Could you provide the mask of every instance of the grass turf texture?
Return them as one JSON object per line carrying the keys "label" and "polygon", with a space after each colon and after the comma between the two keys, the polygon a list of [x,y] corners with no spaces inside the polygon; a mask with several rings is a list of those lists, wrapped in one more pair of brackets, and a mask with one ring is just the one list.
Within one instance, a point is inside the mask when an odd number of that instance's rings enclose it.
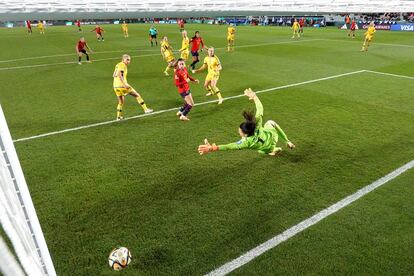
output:
{"label": "grass turf texture", "polygon": [[[124,274],[200,274],[210,271],[413,159],[414,153],[414,111],[413,80],[366,73],[362,73],[258,95],[265,107],[265,119],[275,119],[298,147],[294,152],[286,150],[276,159],[250,151],[219,153],[201,157],[195,150],[206,136],[213,142],[224,143],[238,140],[237,127],[242,120],[241,111],[254,105],[245,98],[232,99],[219,106],[211,104],[196,107],[190,114],[191,122],[181,123],[172,112],[15,144],[58,275],[113,275],[107,264],[107,256],[113,247],[120,245],[130,248],[134,259]],[[71,64],[0,71],[3,88],[0,99],[14,139],[114,119],[116,104],[111,75],[115,64],[123,53],[152,56],[133,57],[127,79],[142,95],[150,107],[159,110],[180,106],[181,102],[171,77],[162,76],[165,66],[158,48],[150,48],[147,36],[148,25],[129,25],[130,37],[124,40],[120,26],[106,26],[105,42],[97,42],[89,27],[84,27],[86,38],[95,53],[91,59],[111,59],[83,65]],[[219,83],[224,97],[240,94],[246,86],[258,90],[364,69],[414,76],[414,70],[410,63],[413,47],[386,45],[391,43],[412,45],[414,34],[379,31],[368,53],[360,53],[362,30],[355,41],[347,38],[345,32],[335,29],[305,29],[303,40],[320,40],[239,48],[233,53],[216,50],[224,68]],[[386,217],[378,216],[374,219],[378,239],[396,241],[383,244],[380,258],[399,267],[401,273],[412,270],[413,256],[403,255],[405,242],[397,236],[414,226],[412,218],[400,214],[414,207],[408,195],[414,191],[401,177],[388,184],[399,183],[406,192],[386,187],[346,209],[265,255],[267,265],[260,259],[239,270],[240,274],[297,273],[353,273],[363,264],[367,272],[386,273],[391,271],[369,255],[373,240],[368,223],[362,224],[379,203],[373,199],[388,195]],[[49,27],[45,36],[24,34],[24,29],[0,29],[0,60],[71,53],[79,36],[75,27]],[[237,27],[236,45],[290,42],[291,31],[287,28]],[[198,29],[208,45],[224,48],[226,26],[188,25],[189,35]],[[0,68],[77,61],[75,55],[0,63]],[[181,40],[177,26],[159,25],[160,37],[167,34],[175,49],[179,49]],[[131,98],[126,98],[125,116],[132,116],[143,112]],[[202,85],[191,85],[195,102],[207,101]],[[296,254],[306,255],[308,244],[315,248],[316,255],[308,259],[296,259]],[[338,256],[327,267],[324,251]],[[394,231],[386,229],[394,220],[400,228]],[[202,81],[206,74],[196,74]],[[345,252],[340,246],[350,244]]]}

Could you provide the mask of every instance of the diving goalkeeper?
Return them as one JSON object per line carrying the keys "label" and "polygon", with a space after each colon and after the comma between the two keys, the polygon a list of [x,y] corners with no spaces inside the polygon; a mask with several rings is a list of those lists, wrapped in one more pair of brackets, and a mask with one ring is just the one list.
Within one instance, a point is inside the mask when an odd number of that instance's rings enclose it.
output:
{"label": "diving goalkeeper", "polygon": [[256,106],[256,112],[255,117],[251,111],[244,111],[243,114],[245,121],[240,124],[239,131],[241,138],[238,142],[222,145],[210,144],[206,138],[204,142],[206,144],[198,146],[198,151],[201,155],[215,151],[232,150],[251,149],[258,150],[259,153],[266,154],[274,156],[283,150],[281,147],[277,147],[277,144],[279,137],[283,140],[290,149],[294,149],[295,145],[290,141],[284,132],[276,122],[272,120],[267,121],[262,127],[263,113],[263,106],[255,92],[249,88],[244,91],[245,96],[254,101]]}

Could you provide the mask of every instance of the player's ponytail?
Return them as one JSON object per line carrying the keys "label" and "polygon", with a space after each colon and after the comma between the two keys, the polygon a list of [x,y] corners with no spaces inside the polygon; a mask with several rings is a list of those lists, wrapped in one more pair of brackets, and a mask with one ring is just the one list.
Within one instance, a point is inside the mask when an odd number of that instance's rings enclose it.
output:
{"label": "player's ponytail", "polygon": [[243,132],[245,134],[248,136],[252,136],[254,134],[256,127],[256,121],[254,115],[252,111],[243,111],[243,113],[242,114],[246,121],[240,124],[240,128]]}

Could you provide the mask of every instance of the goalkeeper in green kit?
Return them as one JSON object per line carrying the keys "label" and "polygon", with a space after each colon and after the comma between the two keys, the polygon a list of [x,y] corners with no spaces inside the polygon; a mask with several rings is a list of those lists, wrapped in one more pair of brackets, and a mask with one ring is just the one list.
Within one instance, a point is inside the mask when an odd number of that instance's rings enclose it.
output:
{"label": "goalkeeper in green kit", "polygon": [[244,111],[243,116],[246,121],[240,124],[239,131],[241,138],[238,142],[222,145],[210,144],[207,139],[204,140],[205,144],[198,147],[198,151],[201,155],[215,151],[250,149],[258,150],[259,153],[267,154],[273,156],[277,155],[283,149],[276,146],[279,138],[283,140],[290,149],[294,149],[295,145],[291,142],[289,140],[284,132],[276,122],[271,120],[267,121],[262,127],[263,110],[263,106],[256,94],[249,88],[244,91],[245,96],[254,101],[256,106],[256,112],[255,117],[252,112]]}

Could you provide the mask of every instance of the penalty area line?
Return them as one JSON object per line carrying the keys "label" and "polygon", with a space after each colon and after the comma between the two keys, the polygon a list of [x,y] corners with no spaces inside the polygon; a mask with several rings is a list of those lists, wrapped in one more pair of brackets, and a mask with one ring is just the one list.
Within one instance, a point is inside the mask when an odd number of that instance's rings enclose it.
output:
{"label": "penalty area line", "polygon": [[[78,63],[78,61],[69,61],[53,63],[44,63],[32,65],[26,65],[7,67],[0,67],[0,71],[14,70],[19,69],[35,68],[44,67],[63,65],[69,65]],[[322,39],[306,39],[308,40],[286,41],[273,42],[256,44],[251,44],[235,46],[237,48],[243,48],[256,47],[276,45],[285,44],[293,44],[301,42],[309,42],[321,40]],[[107,58],[95,59],[91,60],[92,63],[111,60],[120,60],[121,56],[116,57],[111,57]],[[160,53],[153,53],[155,54],[131,55],[129,56],[134,57],[141,57],[160,56]],[[217,47],[216,50],[220,50],[227,49],[227,47]],[[30,59],[35,59],[35,57],[31,57]],[[73,56],[77,55],[74,52]],[[135,50],[139,52],[142,50]],[[141,51],[147,51],[146,49]],[[175,53],[179,53],[177,50]],[[48,57],[47,55],[42,57]],[[124,52],[129,52],[127,51],[121,51]],[[134,50],[128,51],[130,52]],[[22,60],[24,59],[19,59]]]}
{"label": "penalty area line", "polygon": [[414,80],[414,77],[412,76],[403,75],[390,73],[377,71],[367,70],[366,71],[366,72],[370,73],[383,75],[395,77],[409,79]]}
{"label": "penalty area line", "polygon": [[366,186],[360,189],[356,192],[346,197],[325,209],[295,225],[265,242],[254,248],[237,258],[210,272],[205,276],[212,276],[225,275],[246,264],[269,250],[274,248],[283,242],[296,235],[308,228],[316,224],[327,217],[335,213],[386,183],[410,169],[414,168],[414,160],[411,161],[393,171],[385,176]]}
{"label": "penalty area line", "polygon": [[[31,136],[17,139],[13,140],[14,143],[30,140],[36,139],[49,136],[70,132],[100,126],[134,119],[144,117],[160,114],[172,111],[177,111],[178,107],[171,108],[157,111],[149,114],[142,114],[130,117],[125,118],[121,121],[113,120],[101,122],[62,130]],[[352,75],[360,73],[366,72],[366,70],[359,70],[357,71],[349,72],[311,80],[270,88],[256,91],[256,93],[264,93],[283,89],[323,81],[336,78]],[[217,99],[194,104],[195,106],[199,106],[217,102]],[[243,93],[238,95],[232,96],[224,98],[225,101],[242,97],[245,95]]]}

